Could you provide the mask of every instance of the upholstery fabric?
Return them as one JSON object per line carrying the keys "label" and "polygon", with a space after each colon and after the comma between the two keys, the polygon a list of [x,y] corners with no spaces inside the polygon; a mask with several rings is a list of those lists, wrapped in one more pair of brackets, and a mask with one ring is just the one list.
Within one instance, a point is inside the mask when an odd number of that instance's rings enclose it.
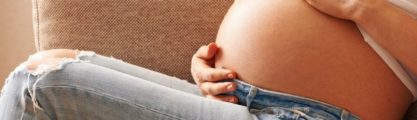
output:
{"label": "upholstery fabric", "polygon": [[[33,0],[33,13],[35,37],[36,46],[38,50],[44,50],[58,48],[64,48],[96,51],[97,53],[114,57],[136,65],[142,66],[150,69],[190,81],[193,81],[190,72],[190,63],[192,55],[199,47],[215,40],[218,28],[227,10],[234,0]],[[417,120],[417,104],[413,104],[405,118],[409,120]]]}
{"label": "upholstery fabric", "polygon": [[233,1],[231,0],[33,0],[34,29],[37,49],[42,50],[61,48],[88,50],[96,51],[97,53],[114,57],[136,65],[142,66],[147,68],[186,80],[192,81],[190,70],[190,64],[193,53],[201,46],[209,43],[215,40],[218,28],[225,14]]}

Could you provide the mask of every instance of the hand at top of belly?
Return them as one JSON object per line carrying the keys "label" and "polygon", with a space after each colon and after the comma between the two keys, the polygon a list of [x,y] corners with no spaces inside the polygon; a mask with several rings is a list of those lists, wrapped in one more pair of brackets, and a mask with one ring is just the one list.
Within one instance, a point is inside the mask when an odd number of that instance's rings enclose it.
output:
{"label": "hand at top of belly", "polygon": [[304,0],[312,6],[320,11],[332,16],[339,18],[351,20],[353,20],[362,12],[363,8],[373,6],[379,5],[384,2],[387,2],[383,0]]}

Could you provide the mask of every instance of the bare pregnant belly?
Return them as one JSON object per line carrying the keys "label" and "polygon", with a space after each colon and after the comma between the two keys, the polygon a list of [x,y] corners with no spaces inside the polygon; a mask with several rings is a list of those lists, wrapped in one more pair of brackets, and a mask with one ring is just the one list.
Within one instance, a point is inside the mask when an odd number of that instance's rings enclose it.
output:
{"label": "bare pregnant belly", "polygon": [[372,49],[364,42],[362,36],[353,23],[330,17],[318,12],[309,6],[302,0],[237,0],[227,14],[222,24],[216,41],[221,49],[216,57],[216,67],[222,66],[237,72],[239,79],[259,87],[270,90],[288,93],[311,98],[329,103],[346,109],[366,120],[376,119],[381,120],[385,119],[390,120],[401,119],[412,100],[412,95],[408,90]]}

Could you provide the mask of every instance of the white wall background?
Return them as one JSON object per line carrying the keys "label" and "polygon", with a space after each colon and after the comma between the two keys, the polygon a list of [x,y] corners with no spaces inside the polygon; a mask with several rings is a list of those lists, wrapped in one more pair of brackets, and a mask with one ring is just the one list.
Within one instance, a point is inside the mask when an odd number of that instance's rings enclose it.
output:
{"label": "white wall background", "polygon": [[12,70],[20,63],[26,60],[28,55],[35,53],[34,39],[33,35],[32,22],[31,0],[0,0],[0,88],[2,88],[5,79]]}

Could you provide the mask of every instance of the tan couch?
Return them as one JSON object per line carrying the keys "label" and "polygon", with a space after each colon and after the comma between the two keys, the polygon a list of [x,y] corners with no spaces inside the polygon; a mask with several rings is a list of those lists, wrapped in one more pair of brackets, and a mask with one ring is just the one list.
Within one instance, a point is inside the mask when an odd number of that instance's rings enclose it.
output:
{"label": "tan couch", "polygon": [[67,48],[97,51],[97,53],[116,57],[128,62],[184,79],[192,80],[189,69],[192,54],[201,46],[215,40],[217,31],[222,19],[233,0],[224,0],[220,1],[214,0],[34,0],[34,18],[36,45],[38,50],[44,50],[56,48]]}
{"label": "tan couch", "polygon": [[[88,50],[96,51],[97,53],[115,57],[128,62],[187,80],[192,81],[189,69],[190,65],[191,56],[199,47],[215,40],[217,31],[222,19],[233,0],[33,0],[34,22],[34,26],[37,50],[44,50],[56,48],[66,48]],[[416,115],[416,111],[412,111],[410,115]]]}

